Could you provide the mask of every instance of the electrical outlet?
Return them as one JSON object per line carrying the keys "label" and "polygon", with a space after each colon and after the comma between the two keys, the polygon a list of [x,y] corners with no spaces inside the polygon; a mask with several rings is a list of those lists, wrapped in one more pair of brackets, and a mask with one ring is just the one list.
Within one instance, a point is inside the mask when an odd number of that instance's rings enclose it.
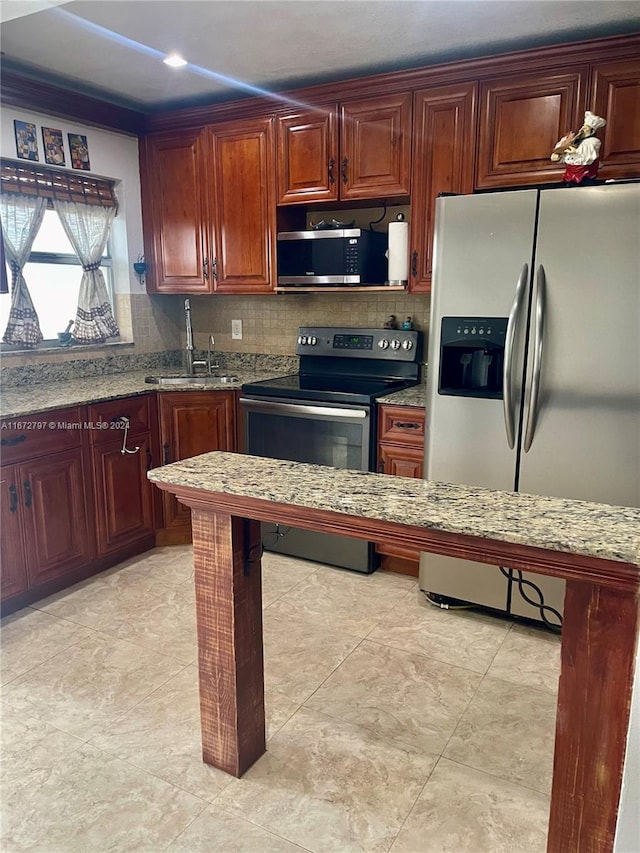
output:
{"label": "electrical outlet", "polygon": [[238,319],[236,320],[232,320],[232,331],[231,336],[233,340],[241,340],[243,337],[242,324],[242,320]]}

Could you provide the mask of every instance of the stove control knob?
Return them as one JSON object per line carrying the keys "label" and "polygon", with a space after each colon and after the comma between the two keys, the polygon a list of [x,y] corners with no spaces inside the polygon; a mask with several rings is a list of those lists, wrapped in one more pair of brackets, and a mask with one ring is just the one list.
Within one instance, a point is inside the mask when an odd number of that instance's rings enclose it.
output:
{"label": "stove control knob", "polygon": [[389,345],[389,341],[386,339],[381,339],[378,343],[378,347],[384,350],[388,349]]}
{"label": "stove control knob", "polygon": [[302,337],[303,336],[299,335],[297,341],[298,345],[301,345],[302,343]]}
{"label": "stove control knob", "polygon": [[317,343],[317,337],[315,336],[311,336],[310,340],[310,344],[314,347]]}
{"label": "stove control knob", "polygon": [[413,341],[409,339],[408,339],[404,341],[403,340],[402,347],[404,350],[409,351],[413,348]]}
{"label": "stove control knob", "polygon": [[391,340],[391,346],[392,350],[399,350],[401,345],[400,341],[396,339],[395,338],[392,342]]}

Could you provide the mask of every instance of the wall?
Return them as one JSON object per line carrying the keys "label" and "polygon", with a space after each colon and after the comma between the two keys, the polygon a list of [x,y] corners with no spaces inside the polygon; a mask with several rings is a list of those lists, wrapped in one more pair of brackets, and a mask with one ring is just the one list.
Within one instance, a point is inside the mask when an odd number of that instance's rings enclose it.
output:
{"label": "wall", "polygon": [[40,160],[39,164],[45,167],[42,143],[41,126],[58,128],[63,132],[67,162],[69,156],[67,132],[81,133],[87,137],[92,174],[116,180],[119,211],[112,229],[116,317],[124,340],[130,343],[129,347],[114,345],[34,352],[26,354],[2,353],[3,366],[15,366],[43,362],[75,360],[113,353],[121,348],[128,353],[144,353],[176,348],[179,344],[179,301],[177,297],[165,297],[162,302],[149,299],[133,272],[132,264],[143,251],[142,224],[137,138],[60,119],[53,116],[12,108],[3,107],[0,111],[0,155],[17,160],[13,119],[30,122],[36,125]]}

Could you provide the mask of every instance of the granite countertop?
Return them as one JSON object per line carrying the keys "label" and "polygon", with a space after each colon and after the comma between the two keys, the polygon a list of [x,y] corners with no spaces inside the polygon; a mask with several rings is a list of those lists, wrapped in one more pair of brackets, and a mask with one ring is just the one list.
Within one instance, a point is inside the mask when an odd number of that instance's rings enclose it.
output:
{"label": "granite countertop", "polygon": [[288,505],[335,512],[381,521],[388,521],[449,533],[466,535],[567,553],[640,565],[640,509],[500,491],[462,485],[395,477],[372,473],[346,470],[224,452],[212,452],[149,471],[149,480],[231,495],[254,498]]}
{"label": "granite countertop", "polygon": [[377,402],[386,405],[390,404],[406,406],[425,407],[426,399],[426,384],[422,383],[406,389],[378,398]]}
{"label": "granite countertop", "polygon": [[[243,367],[239,369],[225,368],[224,373],[236,377],[238,382],[210,382],[195,384],[162,386],[144,382],[147,375],[172,375],[177,371],[161,370],[134,371],[92,376],[79,376],[72,379],[38,383],[23,386],[3,388],[0,398],[0,417],[12,418],[30,415],[62,408],[133,396],[151,392],[221,390],[239,390],[243,383],[284,375],[282,369],[261,370],[254,367]],[[382,398],[382,402],[402,405],[424,405],[424,386],[419,385]]]}
{"label": "granite countertop", "polygon": [[151,392],[222,390],[239,390],[244,382],[270,378],[282,374],[282,372],[252,370],[229,370],[224,372],[237,378],[237,383],[209,382],[198,384],[161,386],[145,382],[146,375],[173,375],[177,371],[138,371],[82,377],[66,380],[2,389],[0,400],[0,416],[7,418],[25,416],[56,409],[139,395]]}

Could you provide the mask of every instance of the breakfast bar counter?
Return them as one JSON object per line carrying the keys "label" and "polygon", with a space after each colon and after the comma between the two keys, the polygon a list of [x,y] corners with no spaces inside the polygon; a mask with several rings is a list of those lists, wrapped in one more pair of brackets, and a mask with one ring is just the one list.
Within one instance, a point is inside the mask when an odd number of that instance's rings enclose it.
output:
{"label": "breakfast bar counter", "polygon": [[395,477],[215,451],[150,471],[148,478],[192,509],[203,760],[238,777],[265,752],[260,521],[270,521],[428,551],[562,578],[567,581],[558,702],[548,850],[554,853],[605,853],[613,848],[627,741],[639,623],[638,598],[640,583],[640,510]]}

